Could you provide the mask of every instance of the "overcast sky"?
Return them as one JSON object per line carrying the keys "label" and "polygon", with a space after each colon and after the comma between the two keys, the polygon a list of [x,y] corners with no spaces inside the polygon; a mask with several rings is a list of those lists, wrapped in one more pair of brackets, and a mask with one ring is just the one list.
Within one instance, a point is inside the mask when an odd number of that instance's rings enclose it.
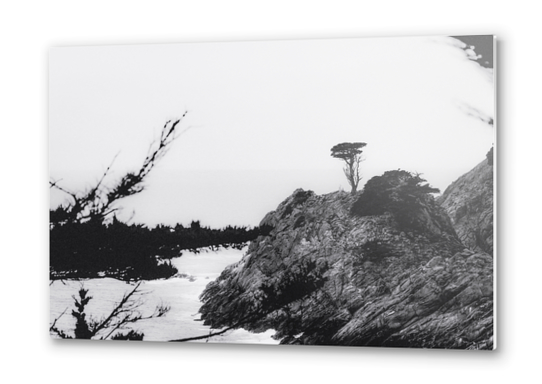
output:
{"label": "overcast sky", "polygon": [[[188,110],[180,129],[189,128],[173,145],[170,151],[149,177],[145,191],[122,202],[121,218],[150,225],[183,223],[199,218],[204,226],[257,225],[266,213],[274,208],[297,188],[311,189],[320,194],[349,189],[340,160],[330,157],[330,147],[341,142],[366,142],[362,184],[372,177],[397,168],[420,173],[434,186],[444,190],[450,183],[482,161],[494,141],[494,128],[465,112],[468,105],[494,118],[494,88],[492,70],[468,59],[463,42],[447,37],[305,40],[52,48],[50,52],[49,105],[50,175],[68,189],[81,190],[95,182],[119,152],[109,180],[120,178],[125,171],[137,169],[145,157],[150,143],[167,120],[179,117]],[[51,205],[55,206],[67,197],[51,190]]]}

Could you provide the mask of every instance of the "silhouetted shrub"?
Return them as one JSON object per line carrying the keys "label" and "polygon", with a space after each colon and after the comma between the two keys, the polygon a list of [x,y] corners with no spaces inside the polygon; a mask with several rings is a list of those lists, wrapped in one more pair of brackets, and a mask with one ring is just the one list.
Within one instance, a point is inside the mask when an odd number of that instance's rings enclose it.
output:
{"label": "silhouetted shrub", "polygon": [[143,333],[139,333],[133,330],[131,330],[126,334],[124,334],[120,333],[112,337],[111,340],[118,340],[137,341],[142,341],[144,336],[144,334]]}
{"label": "silhouetted shrub", "polygon": [[126,281],[143,279],[147,280],[172,277],[179,271],[171,264],[170,259],[181,255],[183,250],[198,251],[203,248],[216,250],[222,247],[240,249],[259,236],[267,236],[273,228],[266,225],[250,229],[246,227],[228,226],[221,229],[213,229],[201,226],[198,221],[191,223],[190,227],[185,227],[179,224],[174,227],[160,225],[154,228],[148,228],[140,224],[125,224],[114,217],[111,223],[105,224],[95,221],[56,226],[50,228],[50,279],[73,278],[110,277]]}
{"label": "silhouetted shrub", "polygon": [[108,315],[98,320],[91,316],[87,316],[85,308],[91,299],[92,301],[92,296],[88,296],[88,290],[81,287],[78,292],[80,297],[72,296],[76,310],[72,310],[71,315],[75,318],[76,322],[73,335],[70,335],[56,326],[57,321],[63,316],[67,309],[58,317],[56,318],[50,326],[50,333],[63,339],[94,339],[105,340],[109,339],[114,340],[143,340],[144,334],[131,330],[127,334],[120,331],[137,322],[143,320],[147,320],[164,316],[169,312],[170,307],[162,305],[156,307],[153,313],[146,315],[141,314],[139,309],[142,304],[140,300],[135,298],[140,294],[138,289],[141,283],[138,283],[131,291],[125,294]]}
{"label": "silhouetted shrub", "polygon": [[398,224],[405,230],[410,230],[421,229],[419,218],[420,210],[425,204],[431,193],[438,193],[439,190],[430,186],[420,175],[401,170],[386,171],[382,176],[376,176],[370,179],[366,184],[362,193],[352,207],[352,214],[359,216],[381,215],[388,212],[393,214]]}

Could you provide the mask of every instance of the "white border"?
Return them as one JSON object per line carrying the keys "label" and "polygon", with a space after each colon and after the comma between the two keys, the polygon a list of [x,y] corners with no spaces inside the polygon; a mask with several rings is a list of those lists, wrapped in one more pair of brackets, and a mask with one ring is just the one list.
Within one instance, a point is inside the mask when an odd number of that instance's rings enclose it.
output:
{"label": "white border", "polygon": [[[206,382],[273,381],[302,382],[384,381],[455,383],[458,379],[469,382],[501,382],[539,376],[538,325],[541,315],[538,282],[542,266],[538,242],[541,212],[538,195],[541,186],[539,149],[541,141],[538,90],[540,86],[539,13],[525,5],[500,4],[492,1],[456,1],[445,4],[425,1],[367,3],[356,1],[251,2],[245,1],[159,1],[143,4],[131,1],[97,1],[90,3],[60,1],[7,3],[2,5],[0,29],[2,38],[1,103],[3,184],[2,201],[9,214],[3,217],[2,255],[3,261],[1,327],[4,341],[3,378],[19,382],[63,382],[94,383],[98,380],[132,382],[159,382],[194,380]],[[76,342],[68,344],[52,342],[48,337],[47,240],[47,49],[57,45],[137,43],[263,39],[276,38],[365,37],[405,35],[456,35],[495,34],[499,37],[499,105],[499,213],[498,242],[499,256],[499,348],[493,352],[462,352],[309,347],[305,348],[146,344],[141,346]]]}

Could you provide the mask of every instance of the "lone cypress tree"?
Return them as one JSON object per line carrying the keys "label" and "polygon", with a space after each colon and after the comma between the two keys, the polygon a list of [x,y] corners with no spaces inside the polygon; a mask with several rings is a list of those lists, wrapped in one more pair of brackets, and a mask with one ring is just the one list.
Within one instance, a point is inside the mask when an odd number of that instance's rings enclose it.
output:
{"label": "lone cypress tree", "polygon": [[368,144],[360,142],[353,143],[341,143],[336,145],[331,148],[331,156],[343,160],[346,164],[343,170],[346,177],[351,187],[351,195],[355,194],[361,178],[359,171],[360,164],[363,160],[361,156],[362,152],[361,148],[365,147]]}

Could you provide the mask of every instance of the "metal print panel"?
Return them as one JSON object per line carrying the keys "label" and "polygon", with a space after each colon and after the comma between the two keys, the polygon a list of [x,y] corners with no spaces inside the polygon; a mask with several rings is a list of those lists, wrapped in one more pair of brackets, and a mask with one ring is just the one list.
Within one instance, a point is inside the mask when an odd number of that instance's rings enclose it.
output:
{"label": "metal print panel", "polygon": [[50,52],[50,335],[57,339],[123,340],[392,347],[491,350],[495,348],[494,210],[495,116],[494,36],[437,36],[413,37],[75,47],[53,48]]}

